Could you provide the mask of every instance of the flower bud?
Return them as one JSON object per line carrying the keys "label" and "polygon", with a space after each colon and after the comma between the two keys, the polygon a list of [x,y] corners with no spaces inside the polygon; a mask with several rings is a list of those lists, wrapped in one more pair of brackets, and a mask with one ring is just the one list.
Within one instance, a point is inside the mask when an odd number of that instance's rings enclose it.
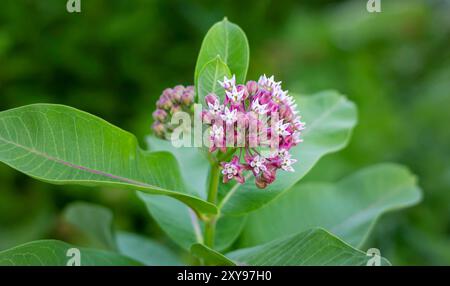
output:
{"label": "flower bud", "polygon": [[248,81],[246,85],[247,89],[249,95],[252,96],[256,94],[258,90],[258,85],[256,81]]}
{"label": "flower bud", "polygon": [[182,95],[184,91],[184,87],[182,85],[178,85],[173,88],[172,97],[173,101],[176,102],[181,102]]}
{"label": "flower bud", "polygon": [[265,189],[267,186],[268,185],[266,181],[261,177],[257,177],[255,180],[255,183],[257,187],[261,189]]}
{"label": "flower bud", "polygon": [[165,121],[167,114],[167,112],[161,109],[158,109],[154,111],[152,115],[154,119],[161,122]]}
{"label": "flower bud", "polygon": [[237,91],[240,92],[243,90],[244,90],[243,96],[242,99],[243,100],[247,99],[249,95],[249,93],[246,86],[241,84],[237,86]]}
{"label": "flower bud", "polygon": [[188,106],[193,103],[194,97],[194,92],[192,88],[192,91],[188,90],[185,90],[182,95],[181,100],[181,101],[184,105]]}
{"label": "flower bud", "polygon": [[218,98],[215,93],[210,93],[205,97],[205,101],[208,105],[211,104],[213,105],[220,100]]}
{"label": "flower bud", "polygon": [[159,137],[163,138],[165,128],[163,124],[160,122],[155,122],[152,124],[152,128],[156,136],[157,135]]}
{"label": "flower bud", "polygon": [[168,96],[164,96],[164,95],[160,97],[160,98],[157,102],[157,107],[161,109],[168,109],[172,106],[172,102],[170,100]]}
{"label": "flower bud", "polygon": [[173,105],[170,110],[171,115],[172,114],[176,114],[175,113],[180,111],[182,110],[180,105]]}

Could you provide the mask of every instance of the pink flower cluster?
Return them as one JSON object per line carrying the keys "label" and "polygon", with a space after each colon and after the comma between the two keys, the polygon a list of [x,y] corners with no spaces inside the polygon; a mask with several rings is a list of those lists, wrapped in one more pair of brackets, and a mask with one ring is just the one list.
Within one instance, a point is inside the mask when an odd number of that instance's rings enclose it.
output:
{"label": "pink flower cluster", "polygon": [[239,155],[234,155],[230,162],[221,162],[224,184],[233,179],[241,184],[245,182],[244,171],[251,171],[255,178],[256,185],[260,188],[264,188],[275,180],[277,169],[294,172],[292,165],[298,160],[292,158],[289,150],[301,142],[300,136],[305,124],[301,120],[294,100],[287,92],[282,90],[280,82],[276,82],[273,76],[269,78],[264,75],[259,78],[258,82],[250,81],[245,85],[236,85],[235,76],[219,81],[220,85],[224,88],[225,98],[222,103],[217,95],[212,93],[207,95],[205,99],[208,108],[202,111],[202,122],[210,126],[209,143],[209,152],[217,151],[226,152],[231,148],[231,152]]}
{"label": "pink flower cluster", "polygon": [[185,87],[181,85],[177,85],[176,87],[170,88],[165,89],[156,104],[157,108],[153,113],[153,117],[154,121],[152,128],[157,136],[164,139],[168,139],[170,134],[178,126],[173,126],[170,122],[171,116],[175,113],[180,111],[184,111],[191,114],[191,107],[194,102],[194,86],[189,86]]}

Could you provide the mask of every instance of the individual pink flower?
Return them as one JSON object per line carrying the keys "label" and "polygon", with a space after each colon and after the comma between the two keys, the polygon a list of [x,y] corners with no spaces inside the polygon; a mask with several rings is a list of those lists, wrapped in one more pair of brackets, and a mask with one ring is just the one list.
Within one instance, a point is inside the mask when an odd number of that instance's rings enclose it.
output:
{"label": "individual pink flower", "polygon": [[242,173],[244,169],[237,156],[233,156],[232,160],[229,162],[221,162],[222,171],[223,177],[223,183],[227,183],[230,180],[234,178],[236,181],[242,184],[246,181]]}
{"label": "individual pink flower", "polygon": [[218,124],[213,124],[211,129],[210,130],[210,137],[209,135],[210,143],[210,147],[208,151],[213,152],[219,148],[222,152],[226,152],[226,149],[225,145],[226,145],[223,126]]}

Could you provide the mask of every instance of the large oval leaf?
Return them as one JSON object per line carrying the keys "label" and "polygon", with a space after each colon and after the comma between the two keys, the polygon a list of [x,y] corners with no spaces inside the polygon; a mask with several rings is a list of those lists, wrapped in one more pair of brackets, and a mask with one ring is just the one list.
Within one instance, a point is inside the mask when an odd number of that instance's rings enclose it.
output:
{"label": "large oval leaf", "polygon": [[28,243],[0,252],[0,266],[64,266],[68,265],[70,259],[74,257],[74,255],[70,250],[75,248],[79,250],[80,258],[80,266],[138,266],[142,264],[117,253],[93,249],[79,248],[61,241],[51,240],[43,240]]}
{"label": "large oval leaf", "polygon": [[249,63],[249,47],[247,38],[241,28],[235,24],[230,22],[225,18],[224,20],[213,25],[207,33],[202,43],[196,64],[194,80],[196,86],[197,86],[199,75],[206,63],[219,56],[229,68],[232,74],[236,74],[236,79],[238,83],[244,83]]}
{"label": "large oval leaf", "polygon": [[295,172],[278,172],[276,181],[265,189],[259,189],[255,186],[252,174],[247,174],[247,180],[245,184],[221,184],[219,194],[221,198],[219,206],[221,213],[232,215],[241,215],[257,209],[268,203],[290,188],[304,176],[317,162],[321,157],[329,153],[342,149],[347,143],[357,120],[356,108],[354,104],[341,95],[333,91],[327,91],[311,96],[304,96],[296,98],[300,111],[306,124],[306,129],[303,133],[304,142],[300,144],[291,151],[292,157],[298,160],[295,166]]}
{"label": "large oval leaf", "polygon": [[231,73],[227,65],[223,62],[219,56],[206,63],[200,72],[197,83],[198,97],[198,103],[205,104],[204,98],[210,93],[214,93],[223,101],[225,97],[225,92],[223,88],[219,83],[219,80],[223,80],[224,77],[231,78]]}
{"label": "large oval leaf", "polygon": [[[250,248],[237,250],[226,255],[238,264],[261,266],[304,266],[308,265],[317,266],[365,266],[372,257],[363,252],[351,247],[328,232],[322,229],[312,229],[288,237],[280,239],[261,245]],[[380,265],[391,265],[386,259],[380,257]]]}
{"label": "large oval leaf", "polygon": [[231,265],[270,266],[361,266],[367,265],[369,261],[375,263],[380,262],[380,265],[391,265],[386,259],[381,257],[368,256],[367,254],[348,245],[328,232],[322,229],[315,228],[261,245],[250,248],[241,249],[228,253],[224,256],[202,245],[197,245],[191,250],[195,256],[199,257],[215,265]]}
{"label": "large oval leaf", "polygon": [[243,232],[241,242],[242,246],[252,246],[267,242],[277,238],[283,237],[315,227],[322,227],[328,229],[345,241],[356,247],[362,245],[379,216],[385,212],[413,205],[421,199],[421,192],[417,185],[416,178],[404,167],[392,164],[381,164],[360,171],[353,175],[346,178],[335,184],[325,183],[311,183],[299,184],[265,207],[249,215],[247,224]]}
{"label": "large oval leaf", "polygon": [[92,186],[106,186],[137,190],[155,194],[168,195],[181,201],[200,213],[217,213],[216,207],[209,203],[188,193],[184,186],[177,163],[171,154],[164,152],[149,153],[140,149],[134,136],[116,127],[97,117],[70,107],[58,105],[44,104],[36,104],[0,112],[0,161],[34,178],[54,184],[78,184]]}

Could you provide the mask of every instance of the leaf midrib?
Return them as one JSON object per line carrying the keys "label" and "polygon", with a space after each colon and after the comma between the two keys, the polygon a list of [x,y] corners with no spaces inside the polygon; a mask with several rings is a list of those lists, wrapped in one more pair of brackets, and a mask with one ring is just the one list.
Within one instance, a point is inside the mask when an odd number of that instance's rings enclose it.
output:
{"label": "leaf midrib", "polygon": [[[166,189],[158,187],[142,182],[120,176],[95,169],[75,164],[55,157],[40,151],[6,139],[1,137],[0,136],[0,140],[6,143],[22,149],[33,154],[62,165],[69,167],[92,174],[103,176],[112,179],[116,180],[120,182],[131,184],[163,191],[167,191]],[[77,180],[63,180],[51,179],[54,181],[79,181]]]}

